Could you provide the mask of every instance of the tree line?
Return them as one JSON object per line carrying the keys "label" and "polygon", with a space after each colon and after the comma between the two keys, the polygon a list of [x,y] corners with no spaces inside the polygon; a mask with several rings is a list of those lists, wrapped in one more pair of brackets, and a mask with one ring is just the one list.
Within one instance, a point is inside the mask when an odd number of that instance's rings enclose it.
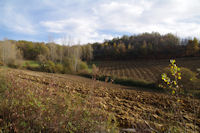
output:
{"label": "tree line", "polygon": [[[53,72],[57,72],[57,71],[62,73],[71,72],[76,72],[80,70],[88,68],[87,67],[87,62],[91,61],[93,57],[93,50],[91,45],[90,44],[81,46],[81,45],[68,46],[64,45],[59,45],[53,42],[43,43],[45,42],[34,42],[22,40],[17,41],[4,39],[3,41],[0,41],[0,63],[3,65],[14,66],[18,66],[22,61],[23,60],[33,60],[39,62],[40,66],[40,69],[42,69],[42,71]],[[28,63],[27,66],[31,66]]]}
{"label": "tree line", "polygon": [[170,33],[163,35],[160,34],[156,32],[151,32],[153,33],[144,33],[136,35],[129,36],[125,35],[121,37],[114,38],[111,40],[106,40],[102,43],[93,43],[92,45],[94,50],[93,55],[94,53],[94,59],[97,60],[116,60],[120,59],[122,60],[127,59],[125,60],[134,59],[153,59],[170,58],[187,57],[196,56],[200,56],[200,46],[199,42],[197,38],[189,39],[187,38],[181,39],[175,35],[174,35]]}
{"label": "tree line", "polygon": [[87,62],[98,60],[116,60],[145,59],[175,58],[182,57],[189,57],[200,56],[200,46],[199,42],[197,38],[189,39],[186,38],[182,39],[170,33],[162,35],[156,32],[150,33],[144,33],[136,35],[129,36],[125,35],[121,37],[114,38],[111,40],[106,40],[102,43],[96,43],[81,45],[80,44],[71,46],[67,45],[65,40],[62,45],[58,45],[51,40],[47,43],[41,42],[34,42],[22,40],[17,41],[13,40],[4,39],[3,41],[0,41],[0,64],[3,65],[17,66],[24,60],[33,60],[39,62],[41,70],[52,72],[61,71],[63,74],[67,71],[71,71],[75,72],[79,71],[88,67]]}

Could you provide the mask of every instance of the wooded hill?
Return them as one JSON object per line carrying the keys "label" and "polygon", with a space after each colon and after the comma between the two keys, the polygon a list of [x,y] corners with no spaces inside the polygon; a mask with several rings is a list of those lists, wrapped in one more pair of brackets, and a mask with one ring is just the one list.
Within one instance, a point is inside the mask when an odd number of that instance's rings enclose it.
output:
{"label": "wooded hill", "polygon": [[94,50],[93,55],[94,53],[94,59],[97,60],[119,60],[117,59],[125,60],[141,58],[146,59],[153,59],[170,58],[198,56],[200,55],[200,50],[199,52],[200,47],[199,42],[196,37],[192,39],[182,38],[182,39],[170,33],[163,35],[160,34],[156,32],[151,32],[153,33],[145,33],[136,35],[128,36],[125,35],[119,38],[114,38],[111,40],[106,40],[102,43],[93,43],[92,45]]}
{"label": "wooded hill", "polygon": [[[13,40],[8,40],[0,41],[1,49],[1,57],[2,61],[6,57],[5,54],[6,53],[10,56],[9,51],[14,51],[13,48],[9,48],[11,44],[19,50],[18,52],[11,52],[19,55],[19,51],[23,58],[27,60],[42,60],[40,59],[50,60],[54,62],[61,63],[67,58],[77,58],[80,60],[88,62],[92,60],[118,60],[149,59],[156,59],[185,57],[189,57],[200,56],[200,46],[199,42],[196,38],[188,39],[186,38],[182,39],[170,33],[163,35],[156,32],[146,33],[136,35],[128,36],[125,35],[121,37],[115,38],[111,40],[106,40],[102,43],[95,43],[84,45],[75,45],[71,46],[63,45],[59,45],[53,42],[43,43],[45,42],[34,42],[21,40],[17,41]],[[8,49],[7,53],[5,50]]]}

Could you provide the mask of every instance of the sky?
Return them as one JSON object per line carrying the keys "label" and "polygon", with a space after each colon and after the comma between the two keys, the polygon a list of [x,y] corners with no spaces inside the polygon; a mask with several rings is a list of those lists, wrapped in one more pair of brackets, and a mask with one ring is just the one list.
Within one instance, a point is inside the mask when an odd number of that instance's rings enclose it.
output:
{"label": "sky", "polygon": [[82,44],[96,42],[101,42],[107,39],[111,39],[114,37],[119,37],[123,35],[129,35],[138,34],[146,32],[158,32],[162,34],[172,33],[180,37],[195,37],[200,38],[200,0],[0,0],[0,40],[6,38],[16,40],[24,40],[44,42],[53,41],[60,44],[66,44],[66,42],[75,43],[80,43]]}

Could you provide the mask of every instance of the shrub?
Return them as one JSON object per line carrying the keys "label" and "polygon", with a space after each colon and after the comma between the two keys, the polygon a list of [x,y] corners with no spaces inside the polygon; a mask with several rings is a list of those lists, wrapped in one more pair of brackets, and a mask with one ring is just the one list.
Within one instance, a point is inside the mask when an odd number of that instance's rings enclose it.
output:
{"label": "shrub", "polygon": [[62,64],[57,64],[56,63],[55,68],[56,73],[63,73],[64,72],[64,68]]}
{"label": "shrub", "polygon": [[[48,72],[53,73],[75,73],[74,60],[73,58],[67,58],[63,59],[63,64],[57,63],[59,64],[56,64],[53,62],[49,60],[47,61],[44,60],[42,55],[37,57],[41,58],[39,59],[40,61],[39,60],[40,66],[40,71]],[[77,68],[78,72],[88,72],[88,65],[84,62],[79,60],[77,64]]]}
{"label": "shrub", "polygon": [[83,62],[84,61],[79,61],[78,73],[79,72],[87,71],[88,70],[88,66],[87,63]]}
{"label": "shrub", "polygon": [[181,67],[182,80],[181,78],[180,83],[180,84],[182,88],[186,91],[189,89],[196,89],[195,82],[197,80],[196,75],[195,73],[190,70],[191,69]]}
{"label": "shrub", "polygon": [[15,68],[21,68],[22,66],[22,61],[20,60],[10,60],[7,65],[8,67]]}
{"label": "shrub", "polygon": [[194,82],[194,86],[196,90],[197,89],[200,90],[200,79],[198,79],[200,78],[196,79],[192,82]]}
{"label": "shrub", "polygon": [[[74,58],[66,58],[63,60],[64,72],[65,73],[73,73],[80,72],[78,73],[82,72],[80,73],[87,72],[88,72],[88,67],[87,63],[84,62],[80,60],[77,61],[77,65],[75,60]],[[76,65],[78,66],[76,67],[74,66]],[[74,69],[76,68],[76,70]]]}
{"label": "shrub", "polygon": [[41,71],[53,73],[57,71],[56,70],[55,63],[49,60],[45,62],[40,64],[40,67]]}
{"label": "shrub", "polygon": [[37,56],[37,61],[41,63],[43,63],[47,61],[46,57],[45,56],[40,54],[40,55]]}
{"label": "shrub", "polygon": [[[158,80],[158,84],[162,87],[166,88],[167,89],[171,88],[173,92],[171,93],[175,93],[177,91],[181,91],[182,93],[186,93],[191,89],[196,89],[197,86],[195,85],[197,80],[196,75],[196,74],[189,69],[188,68],[180,67],[182,68],[177,68],[171,67],[174,65],[170,65],[170,67],[164,68],[163,71],[164,73],[159,75],[162,75],[162,80],[160,79]],[[176,73],[174,74],[172,74],[175,69],[177,69]],[[168,87],[165,86],[167,85]],[[176,90],[179,89],[181,90]],[[178,77],[175,77],[176,76]]]}
{"label": "shrub", "polygon": [[93,64],[92,65],[92,78],[95,79],[97,78],[99,72],[99,68],[95,66],[97,65]]}
{"label": "shrub", "polygon": [[72,73],[74,70],[73,64],[73,60],[69,58],[65,58],[63,61],[64,71],[64,73]]}

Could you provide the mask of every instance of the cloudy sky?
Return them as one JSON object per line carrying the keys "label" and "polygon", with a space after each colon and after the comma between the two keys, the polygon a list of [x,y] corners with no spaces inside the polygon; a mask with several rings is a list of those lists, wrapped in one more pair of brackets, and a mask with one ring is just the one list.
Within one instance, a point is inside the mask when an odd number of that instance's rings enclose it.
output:
{"label": "cloudy sky", "polygon": [[96,42],[96,41],[100,42],[106,39],[112,39],[110,38],[121,36],[125,34],[128,35],[137,34],[145,32],[159,32],[162,34],[169,33],[173,33],[181,37],[196,37],[200,38],[200,0],[0,0],[0,39],[6,38],[18,40],[43,41],[47,43],[49,36],[57,43],[61,43],[64,37],[76,43],[80,41],[81,43]]}

